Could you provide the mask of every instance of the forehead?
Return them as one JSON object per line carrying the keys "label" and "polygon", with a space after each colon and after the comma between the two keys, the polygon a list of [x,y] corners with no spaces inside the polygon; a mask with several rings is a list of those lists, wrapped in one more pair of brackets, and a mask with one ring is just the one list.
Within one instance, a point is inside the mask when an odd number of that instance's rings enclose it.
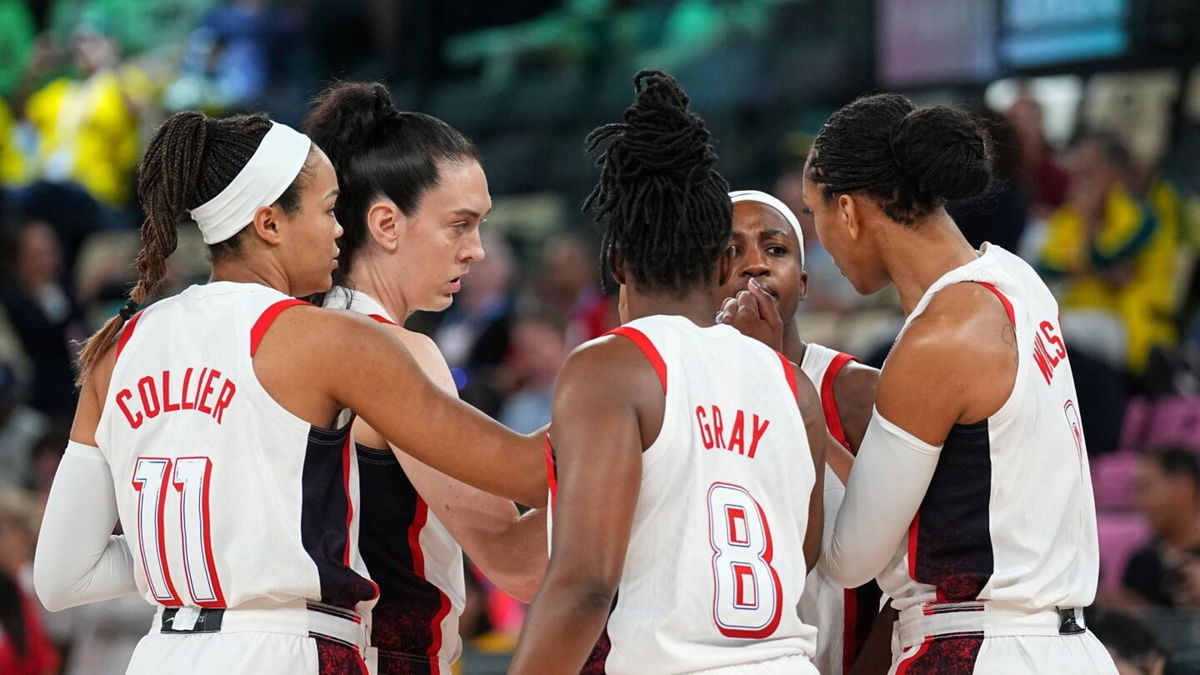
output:
{"label": "forehead", "polygon": [[467,208],[483,213],[490,209],[491,203],[486,176],[479,162],[473,159],[443,160],[438,163],[439,182],[421,199],[421,207],[428,206],[439,210]]}
{"label": "forehead", "polygon": [[338,184],[336,173],[329,159],[321,149],[314,145],[306,161],[305,166],[312,176],[308,186],[308,191],[316,194],[322,198],[332,189],[336,188]]}
{"label": "forehead", "polygon": [[750,201],[743,201],[733,204],[733,226],[735,233],[750,235],[769,229],[782,230],[794,236],[793,228],[786,218],[774,208],[760,202]]}

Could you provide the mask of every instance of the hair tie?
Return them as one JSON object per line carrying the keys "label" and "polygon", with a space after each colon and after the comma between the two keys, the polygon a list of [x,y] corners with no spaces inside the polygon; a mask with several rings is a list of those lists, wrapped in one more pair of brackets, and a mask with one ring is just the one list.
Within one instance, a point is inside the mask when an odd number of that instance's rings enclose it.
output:
{"label": "hair tie", "polygon": [[131,297],[124,306],[119,310],[118,314],[122,319],[124,321],[129,321],[130,318],[139,311],[140,307]]}

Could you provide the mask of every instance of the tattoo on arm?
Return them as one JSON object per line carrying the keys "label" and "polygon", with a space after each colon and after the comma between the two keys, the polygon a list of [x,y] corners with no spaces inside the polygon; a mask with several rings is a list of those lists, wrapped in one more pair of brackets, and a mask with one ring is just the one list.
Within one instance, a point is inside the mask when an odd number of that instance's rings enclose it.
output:
{"label": "tattoo on arm", "polygon": [[1005,323],[1002,328],[1001,333],[1001,337],[1005,344],[1011,348],[1014,361],[1014,363],[1019,363],[1019,352],[1018,350],[1014,327],[1009,323]]}

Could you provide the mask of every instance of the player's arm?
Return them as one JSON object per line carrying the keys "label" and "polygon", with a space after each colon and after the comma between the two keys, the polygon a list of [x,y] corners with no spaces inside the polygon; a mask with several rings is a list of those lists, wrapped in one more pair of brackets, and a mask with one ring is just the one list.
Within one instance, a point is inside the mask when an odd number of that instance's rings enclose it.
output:
{"label": "player's arm", "polygon": [[892,608],[890,599],[876,616],[869,633],[851,669],[847,675],[886,675],[889,671],[892,659],[891,648],[891,640],[893,633],[894,625],[898,618],[898,612]]}
{"label": "player's arm", "polygon": [[[546,512],[542,508],[521,515],[512,501],[481,491],[423,464],[393,445],[393,450],[414,487],[470,558],[499,588],[523,602],[529,602],[540,584],[548,561]],[[434,343],[428,337],[398,328],[391,329],[410,350],[420,367],[440,389],[457,398],[457,390],[448,366]]]}
{"label": "player's arm", "polygon": [[809,499],[808,522],[803,546],[807,568],[810,572],[816,564],[821,552],[824,523],[824,483],[826,454],[833,451],[827,446],[837,444],[828,433],[819,397],[812,383],[798,366],[789,363],[788,367],[792,368],[796,384],[797,403],[804,422],[815,476],[815,481]]}
{"label": "player's arm", "polygon": [[547,499],[543,448],[541,438],[516,434],[470,406],[447,394],[431,382],[399,339],[380,324],[353,312],[299,306],[283,311],[267,331],[254,358],[255,371],[266,390],[289,411],[310,422],[327,426],[341,407],[349,407],[389,441],[423,463],[475,487],[533,507],[542,507]]}
{"label": "player's arm", "polygon": [[510,672],[516,674],[578,673],[600,635],[609,614],[622,572],[641,482],[642,450],[648,446],[645,429],[646,411],[656,404],[662,409],[663,390],[647,359],[624,338],[613,337],[578,348],[564,363],[554,391],[552,437],[557,459],[558,491],[554,508],[553,555],[542,585],[525,620]]}
{"label": "player's arm", "polygon": [[835,378],[833,386],[833,393],[845,436],[851,447],[856,451],[860,448],[874,408],[880,373],[878,369],[856,362],[850,362],[845,365]]}
{"label": "player's arm", "polygon": [[110,468],[96,446],[95,434],[114,361],[114,354],[110,351],[95,367],[81,390],[75,418],[70,435],[71,441],[56,472],[43,517],[34,559],[34,586],[39,599],[48,610],[57,611],[78,605],[101,601],[136,592],[133,571],[133,560],[124,537],[111,534],[118,519],[115,490]]}
{"label": "player's arm", "polygon": [[942,444],[954,423],[978,421],[995,412],[1004,403],[1015,377],[1015,354],[1003,328],[1012,329],[997,300],[981,301],[979,293],[991,293],[974,284],[960,284],[939,292],[923,315],[912,322],[894,347],[879,380],[876,407],[850,475],[845,498],[823,552],[821,567],[826,576],[845,587],[856,587],[877,576],[895,553],[924,497],[936,467]]}

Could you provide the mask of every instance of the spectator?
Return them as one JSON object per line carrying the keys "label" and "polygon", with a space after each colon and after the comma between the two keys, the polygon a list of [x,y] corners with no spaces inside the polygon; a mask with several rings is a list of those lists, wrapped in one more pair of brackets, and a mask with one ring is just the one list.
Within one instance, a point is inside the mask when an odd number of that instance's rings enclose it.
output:
{"label": "spectator", "polygon": [[1033,194],[1032,207],[1035,217],[1044,216],[1065,204],[1070,177],[1057,160],[1045,137],[1041,105],[1027,92],[1023,92],[1010,107],[1006,115],[1012,124],[1017,135],[1022,165],[1020,173],[1026,190]]}
{"label": "spectator", "polygon": [[1164,675],[1167,660],[1167,653],[1156,637],[1144,624],[1128,614],[1112,611],[1101,610],[1095,611],[1089,610],[1087,619],[1088,627],[1107,648],[1117,667],[1117,675]]}
{"label": "spectator", "polygon": [[986,108],[971,110],[977,119],[988,131],[992,141],[994,157],[994,185],[987,195],[976,199],[952,205],[949,211],[960,230],[970,243],[978,249],[985,241],[1017,254],[1020,242],[1028,220],[1032,198],[1023,173],[1020,142],[1014,126],[1003,116]]}
{"label": "spectator", "polygon": [[1148,604],[1166,607],[1200,606],[1200,520],[1196,514],[1200,495],[1200,465],[1195,454],[1182,448],[1166,448],[1143,456],[1137,470],[1134,489],[1135,502],[1148,521],[1155,538],[1130,558],[1123,577],[1123,586]]}
{"label": "spectator", "polygon": [[545,315],[531,315],[518,320],[513,331],[513,346],[507,366],[520,383],[520,388],[507,399],[500,412],[499,421],[519,433],[532,433],[550,422],[553,389],[558,370],[566,355],[563,326],[555,318]]}
{"label": "spectator", "polygon": [[33,501],[23,492],[9,489],[0,492],[0,672],[9,675],[49,675],[58,671],[59,657],[44,630],[38,614],[36,603],[21,582],[32,559],[37,530],[37,511]]}
{"label": "spectator", "polygon": [[72,39],[72,54],[79,77],[62,76],[54,79],[33,94],[26,103],[25,116],[37,133],[36,176],[54,183],[75,182],[83,186],[95,199],[112,207],[123,207],[131,197],[133,170],[139,155],[138,113],[132,102],[139,97],[134,93],[147,88],[139,71],[133,68],[119,68],[118,48],[114,40],[88,28],[80,28]]}
{"label": "spectator", "polygon": [[85,337],[78,323],[78,310],[71,294],[61,281],[63,266],[58,239],[53,229],[45,222],[33,220],[19,224],[12,236],[13,262],[10,277],[0,281],[0,301],[33,367],[33,383],[28,404],[36,410],[49,415],[73,413],[76,398],[74,383],[75,375],[72,342]]}
{"label": "spectator", "polygon": [[31,476],[31,460],[33,447],[47,426],[46,417],[26,406],[21,399],[14,369],[5,363],[0,362],[0,487],[24,484]]}
{"label": "spectator", "polygon": [[1124,145],[1113,136],[1093,135],[1080,140],[1072,156],[1069,202],[1050,216],[1038,266],[1046,280],[1060,282],[1059,298],[1062,309],[1063,329],[1068,341],[1103,358],[1118,369],[1141,374],[1153,346],[1173,341],[1172,303],[1176,234],[1156,218],[1153,211],[1129,189],[1134,160]]}
{"label": "spectator", "polygon": [[590,247],[574,235],[558,235],[547,241],[542,252],[542,261],[545,289],[551,303],[561,308],[561,315],[568,317],[566,332],[566,344],[568,349],[603,334],[616,325],[615,314],[615,305],[603,291],[599,278],[599,270],[595,256],[590,254]]}

